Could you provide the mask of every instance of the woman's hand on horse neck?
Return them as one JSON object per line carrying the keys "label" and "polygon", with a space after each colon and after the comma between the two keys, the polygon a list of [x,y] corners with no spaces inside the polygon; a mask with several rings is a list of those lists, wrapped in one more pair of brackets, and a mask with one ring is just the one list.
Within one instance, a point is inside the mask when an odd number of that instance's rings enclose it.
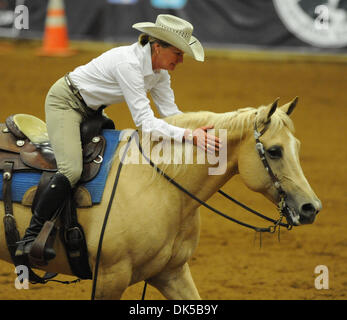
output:
{"label": "woman's hand on horse neck", "polygon": [[203,150],[205,150],[210,153],[214,153],[215,151],[219,151],[219,150],[222,146],[219,138],[215,136],[208,133],[208,130],[213,129],[214,126],[204,126],[193,130],[193,131],[189,129],[185,130],[184,137],[185,141],[192,141],[194,145],[195,145]]}

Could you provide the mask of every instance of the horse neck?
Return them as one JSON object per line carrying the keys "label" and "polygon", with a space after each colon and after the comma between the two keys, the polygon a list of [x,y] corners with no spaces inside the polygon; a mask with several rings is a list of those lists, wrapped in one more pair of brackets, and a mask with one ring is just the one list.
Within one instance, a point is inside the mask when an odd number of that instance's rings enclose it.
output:
{"label": "horse neck", "polygon": [[[248,137],[251,132],[249,125],[243,125],[235,130],[229,126],[228,130],[228,115],[211,113],[209,111],[207,120],[203,120],[198,117],[196,122],[193,121],[194,115],[188,120],[183,115],[179,117],[178,121],[172,121],[175,125],[194,129],[198,127],[210,125],[215,125],[215,134],[221,136],[221,129],[225,130],[223,145],[225,153],[225,170],[219,174],[211,174],[212,171],[216,172],[216,166],[211,165],[207,160],[204,164],[197,164],[197,160],[196,156],[198,149],[194,146],[194,155],[193,164],[171,165],[167,165],[163,171],[202,200],[206,201],[224,185],[231,178],[238,173],[238,160],[239,148],[244,139]],[[186,150],[183,146],[183,159],[185,159],[185,155]],[[235,114],[230,113],[230,118],[235,118]],[[224,161],[221,157],[219,161]],[[221,155],[221,151],[217,157]]]}

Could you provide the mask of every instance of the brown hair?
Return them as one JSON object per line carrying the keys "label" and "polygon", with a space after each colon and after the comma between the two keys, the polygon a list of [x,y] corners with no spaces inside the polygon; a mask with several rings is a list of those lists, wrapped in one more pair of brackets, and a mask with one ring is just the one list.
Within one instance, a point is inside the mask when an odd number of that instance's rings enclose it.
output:
{"label": "brown hair", "polygon": [[154,43],[158,43],[161,46],[165,48],[172,46],[172,45],[166,42],[159,39],[157,39],[147,34],[143,33],[139,35],[138,42],[143,46],[144,46],[149,42],[152,47],[153,42]]}

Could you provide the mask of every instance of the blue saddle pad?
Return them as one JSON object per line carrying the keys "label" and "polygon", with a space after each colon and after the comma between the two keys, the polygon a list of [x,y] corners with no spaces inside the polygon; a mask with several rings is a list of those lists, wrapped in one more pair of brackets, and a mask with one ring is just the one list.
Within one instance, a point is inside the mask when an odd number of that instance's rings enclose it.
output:
{"label": "blue saddle pad", "polygon": [[[112,164],[113,156],[118,146],[120,139],[121,131],[115,130],[105,129],[102,133],[106,140],[106,144],[102,163],[98,175],[92,180],[84,184],[83,184],[88,190],[91,195],[92,201],[95,204],[101,202],[102,197],[107,177]],[[32,172],[14,172],[12,180],[12,201],[17,202],[21,202],[24,194],[30,187],[38,185],[42,173]],[[3,183],[2,179],[0,179],[0,200],[2,200],[2,187]]]}

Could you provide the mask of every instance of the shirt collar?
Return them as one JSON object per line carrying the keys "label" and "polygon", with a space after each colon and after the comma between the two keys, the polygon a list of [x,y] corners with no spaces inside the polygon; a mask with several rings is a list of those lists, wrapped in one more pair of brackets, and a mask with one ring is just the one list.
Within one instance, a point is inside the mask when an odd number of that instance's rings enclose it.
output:
{"label": "shirt collar", "polygon": [[143,49],[144,57],[144,76],[153,75],[154,75],[154,72],[152,68],[151,48],[151,47],[149,43],[148,43],[141,49]]}

